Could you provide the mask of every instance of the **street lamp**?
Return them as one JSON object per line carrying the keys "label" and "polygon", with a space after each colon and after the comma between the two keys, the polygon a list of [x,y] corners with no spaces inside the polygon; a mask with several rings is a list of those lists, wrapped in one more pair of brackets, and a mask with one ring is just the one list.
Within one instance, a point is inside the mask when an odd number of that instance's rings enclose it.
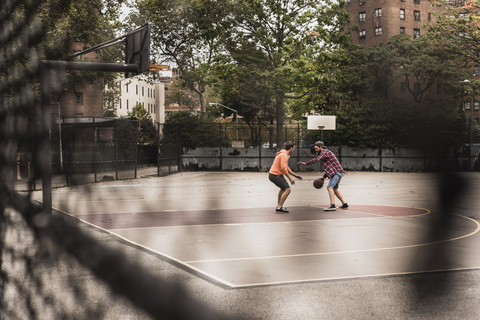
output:
{"label": "street lamp", "polygon": [[235,115],[236,121],[236,139],[238,142],[238,111],[234,109],[224,105],[216,102],[211,102],[213,103],[209,103],[210,106],[217,105],[225,108],[234,112],[235,112],[236,116]]}

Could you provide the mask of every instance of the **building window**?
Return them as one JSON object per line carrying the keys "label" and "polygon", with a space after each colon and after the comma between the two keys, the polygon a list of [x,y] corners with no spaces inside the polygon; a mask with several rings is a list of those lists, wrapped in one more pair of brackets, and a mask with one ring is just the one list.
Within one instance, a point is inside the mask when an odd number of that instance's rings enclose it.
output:
{"label": "building window", "polygon": [[75,104],[82,105],[83,103],[83,93],[79,92],[75,92]]}
{"label": "building window", "polygon": [[119,109],[122,109],[122,101],[120,98],[119,103]]}
{"label": "building window", "polygon": [[359,22],[365,22],[366,20],[366,13],[364,12],[360,12],[359,15]]}
{"label": "building window", "polygon": [[414,20],[416,21],[420,21],[420,11],[415,10],[414,13]]}
{"label": "building window", "polygon": [[431,14],[432,13],[428,12],[428,21],[431,21]]}
{"label": "building window", "polygon": [[382,34],[382,27],[376,27],[375,30],[375,36],[381,36]]}
{"label": "building window", "polygon": [[480,106],[479,105],[479,101],[474,101],[474,111],[479,111]]}
{"label": "building window", "polygon": [[359,31],[359,40],[365,40],[366,38],[366,30],[363,30]]}
{"label": "building window", "polygon": [[471,108],[471,101],[465,101],[464,104],[464,110],[470,110]]}
{"label": "building window", "polygon": [[420,37],[420,29],[414,29],[413,33],[413,37],[414,39]]}
{"label": "building window", "polygon": [[376,8],[378,9],[374,9],[374,17],[381,17],[382,15],[382,9],[380,8]]}
{"label": "building window", "polygon": [[415,5],[416,4],[420,4],[420,0],[414,0]]}
{"label": "building window", "polygon": [[406,84],[405,82],[401,82],[400,85],[400,89],[401,93],[406,93],[407,89],[406,91]]}
{"label": "building window", "polygon": [[127,98],[126,103],[126,108],[128,112],[129,109],[129,101]]}
{"label": "building window", "polygon": [[400,20],[405,20],[405,9],[400,9]]}
{"label": "building window", "polygon": [[350,0],[346,0],[345,2],[345,6],[349,6],[350,4]]}
{"label": "building window", "polygon": [[358,0],[358,4],[360,5],[364,5],[366,1],[367,0]]}
{"label": "building window", "polygon": [[476,65],[475,67],[474,65],[473,76],[479,76],[479,74],[480,70],[478,65]]}
{"label": "building window", "polygon": [[400,27],[400,34],[405,34],[405,27]]}

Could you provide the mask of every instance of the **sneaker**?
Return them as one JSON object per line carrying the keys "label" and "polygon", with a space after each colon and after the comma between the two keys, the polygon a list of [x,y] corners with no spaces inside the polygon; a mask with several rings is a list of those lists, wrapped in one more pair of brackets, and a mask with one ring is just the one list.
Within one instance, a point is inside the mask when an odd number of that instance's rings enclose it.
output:
{"label": "sneaker", "polygon": [[343,205],[338,208],[342,209],[348,209],[349,207],[347,203],[344,203]]}
{"label": "sneaker", "polygon": [[286,208],[282,207],[280,208],[276,208],[276,213],[278,214],[289,213],[289,212]]}
{"label": "sneaker", "polygon": [[324,208],[324,211],[334,211],[336,210],[336,206],[333,204],[331,204],[328,208]]}

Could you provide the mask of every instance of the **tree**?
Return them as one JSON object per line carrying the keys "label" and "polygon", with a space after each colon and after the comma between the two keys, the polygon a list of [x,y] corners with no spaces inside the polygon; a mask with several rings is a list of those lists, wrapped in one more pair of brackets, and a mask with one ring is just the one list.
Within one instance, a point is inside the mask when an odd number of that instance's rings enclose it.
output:
{"label": "tree", "polygon": [[138,104],[133,107],[131,111],[127,113],[127,117],[133,120],[137,120],[139,125],[138,142],[140,144],[151,144],[157,142],[158,134],[156,129],[153,123],[150,115],[147,111],[142,104]]}
{"label": "tree", "polygon": [[434,88],[448,84],[455,84],[467,75],[467,70],[468,60],[457,52],[444,46],[440,40],[431,34],[428,33],[416,39],[412,39],[407,35],[400,35],[392,37],[386,42],[370,48],[362,48],[358,50],[354,64],[358,66],[357,70],[350,70],[354,73],[362,73],[361,78],[367,79],[370,84],[369,95],[381,96],[387,98],[392,98],[391,86],[402,83],[406,91],[410,96],[412,100],[418,103],[428,99],[435,99],[436,93]]}
{"label": "tree", "polygon": [[[254,46],[250,46],[242,48],[243,51],[234,56],[236,63],[219,63],[214,68],[215,82],[213,86],[213,95],[220,97],[223,104],[237,110],[242,119],[250,127],[251,140],[254,144],[259,141],[258,134],[257,125],[263,125],[270,131],[275,118],[275,111],[273,103],[273,93],[272,88],[268,80],[268,76],[264,71],[268,63],[262,52],[256,50]],[[221,113],[226,117],[230,116],[233,112],[222,107]],[[273,133],[269,132],[272,138]]]}
{"label": "tree", "polygon": [[167,145],[171,144],[187,148],[194,149],[198,147],[218,147],[220,144],[220,136],[219,125],[215,123],[213,119],[205,117],[198,117],[187,111],[180,111],[172,114],[165,123],[163,130],[163,143]]}
{"label": "tree", "polygon": [[169,88],[169,93],[165,100],[165,105],[176,104],[187,107],[192,111],[199,105],[199,101],[198,96],[196,96],[189,90],[184,87],[183,81],[174,81],[172,85]]}
{"label": "tree", "polygon": [[[46,32],[45,40],[42,45],[42,49],[44,54],[43,59],[52,60],[65,60],[69,53],[67,43],[73,40],[83,43],[85,48],[101,43],[114,38],[115,31],[119,29],[119,24],[117,20],[119,16],[119,7],[126,0],[92,0],[80,1],[48,0],[45,4],[40,7],[39,16]],[[107,50],[102,50],[97,53],[106,61],[113,62],[121,57],[119,49],[112,48]]]}
{"label": "tree", "polygon": [[152,43],[152,51],[167,63],[173,64],[180,72],[183,86],[198,95],[202,111],[206,112],[206,99],[205,95],[209,82],[208,75],[215,56],[223,50],[224,39],[227,29],[224,17],[228,15],[229,2],[224,0],[201,1],[193,0],[138,0],[136,6],[136,10],[131,19],[134,24],[141,25],[148,21],[151,25]]}
{"label": "tree", "polygon": [[346,13],[336,1],[294,0],[287,1],[277,0],[243,0],[237,2],[232,16],[236,26],[229,35],[228,49],[235,61],[242,52],[250,52],[246,48],[253,48],[258,51],[257,56],[263,57],[265,64],[264,68],[258,71],[270,88],[272,94],[271,99],[275,109],[275,118],[277,125],[277,145],[283,143],[283,124],[285,120],[285,101],[290,98],[296,99],[309,94],[315,89],[315,78],[320,76],[314,66],[315,62],[321,59],[323,53],[334,50],[341,41],[345,39],[344,30],[348,18]]}
{"label": "tree", "polygon": [[443,42],[444,47],[451,48],[461,55],[467,57],[476,63],[480,63],[480,57],[478,53],[480,49],[480,3],[476,0],[468,0],[461,2],[452,2],[448,0],[436,0],[431,3],[440,7],[443,9],[434,14],[437,16],[437,23],[431,25],[431,33]]}

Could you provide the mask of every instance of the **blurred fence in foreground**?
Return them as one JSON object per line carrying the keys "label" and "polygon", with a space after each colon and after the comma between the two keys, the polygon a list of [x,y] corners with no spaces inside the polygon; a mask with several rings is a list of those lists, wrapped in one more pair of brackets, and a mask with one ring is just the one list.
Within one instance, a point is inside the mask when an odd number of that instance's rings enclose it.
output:
{"label": "blurred fence in foreground", "polygon": [[[60,165],[72,171],[90,171],[79,161],[85,158],[85,149],[78,158],[73,151],[74,144],[64,144],[64,152],[69,152],[62,164],[56,163],[52,168],[51,129],[51,115],[46,97],[51,93],[48,88],[55,87],[54,79],[37,54],[43,52],[42,43],[48,36],[40,20],[41,10],[48,10],[50,3],[43,1],[2,1],[0,12],[0,207],[0,319],[118,319],[124,316],[125,310],[139,310],[134,315],[139,319],[219,319],[220,317],[189,296],[179,283],[155,276],[135,261],[131,261],[121,252],[99,241],[73,218],[62,213],[52,212],[48,205],[51,200],[51,173]],[[43,203],[32,202],[31,184],[26,192],[16,192],[16,182],[19,172],[17,167],[19,150],[28,154],[29,168],[42,183]],[[94,138],[94,131],[101,132],[100,125],[87,124],[87,134]],[[126,145],[114,144],[123,151],[131,147],[133,139],[125,138]],[[97,158],[99,144],[89,145],[91,157]],[[65,123],[63,132],[66,136],[77,128]],[[123,159],[136,162],[136,157]]]}

